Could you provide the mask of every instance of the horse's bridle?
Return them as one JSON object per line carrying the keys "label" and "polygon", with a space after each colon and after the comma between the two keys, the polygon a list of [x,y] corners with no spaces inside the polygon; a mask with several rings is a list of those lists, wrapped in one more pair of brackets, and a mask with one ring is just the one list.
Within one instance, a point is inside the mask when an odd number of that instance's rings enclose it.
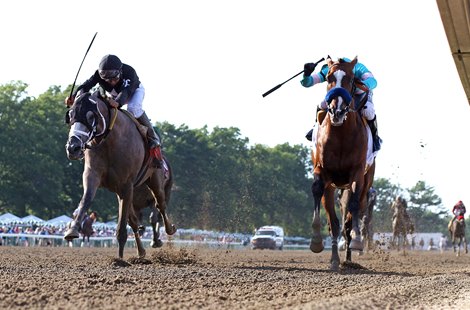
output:
{"label": "horse's bridle", "polygon": [[[328,91],[325,97],[325,100],[328,106],[328,112],[330,115],[334,115],[334,111],[330,105],[332,101],[336,98],[341,97],[347,104],[340,108],[339,116],[343,116],[352,111],[359,111],[365,104],[367,102],[362,99],[365,97],[361,97],[358,103],[359,105],[352,106],[351,103],[355,97],[356,89],[361,89],[364,93],[359,96],[367,96],[369,89],[361,82],[363,81],[358,80],[353,77],[349,82],[349,87],[350,91],[345,87],[336,85]],[[338,64],[333,64],[330,69],[338,66]]]}
{"label": "horse's bridle", "polygon": [[[89,97],[88,100],[96,106],[96,109],[88,111],[87,113],[93,113],[93,117],[86,117],[86,124],[82,121],[73,123],[72,126],[78,127],[73,129],[73,133],[69,136],[69,142],[73,136],[81,143],[81,148],[83,152],[86,149],[93,149],[101,145],[112,129],[118,113],[116,108],[111,108],[107,106],[111,116],[110,119],[110,123],[108,126],[106,118],[101,111],[98,104],[98,101],[93,98]],[[101,120],[102,126],[101,132],[98,133],[98,125]],[[101,138],[99,141],[92,145],[92,141],[97,138]],[[86,140],[85,140],[80,137],[86,137]],[[88,129],[86,132],[85,128]]]}
{"label": "horse's bridle", "polygon": [[[350,110],[354,89],[354,77],[349,82],[349,87],[350,91],[345,87],[338,83],[333,87],[329,89],[325,97],[325,101],[327,104],[328,108],[327,110],[330,117],[335,117],[345,119]],[[336,110],[331,107],[331,103],[335,98],[340,103]],[[343,69],[340,69],[331,74],[335,75],[336,72],[343,72],[344,76],[340,76],[340,81],[346,74]],[[338,67],[338,64],[333,64],[329,69],[331,72],[331,68]],[[338,82],[338,78],[336,75],[336,82]]]}

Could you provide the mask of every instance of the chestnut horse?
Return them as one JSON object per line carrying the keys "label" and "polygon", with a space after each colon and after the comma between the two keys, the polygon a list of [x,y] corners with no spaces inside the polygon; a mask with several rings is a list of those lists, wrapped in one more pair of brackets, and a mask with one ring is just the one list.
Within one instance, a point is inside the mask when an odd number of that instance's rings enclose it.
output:
{"label": "chestnut horse", "polygon": [[465,231],[465,224],[463,216],[454,220],[451,226],[449,231],[451,235],[454,253],[456,253],[456,256],[460,256],[460,250],[461,246],[463,246],[466,254],[467,252],[468,254],[468,249],[466,240]]}
{"label": "chestnut horse", "polygon": [[342,234],[346,241],[346,260],[351,262],[351,250],[363,251],[363,245],[360,232],[360,221],[367,207],[367,196],[369,189],[372,185],[375,171],[375,158],[372,157],[368,165],[368,151],[371,147],[371,136],[365,121],[360,114],[360,110],[364,105],[367,99],[367,91],[360,101],[354,98],[356,83],[353,71],[358,59],[354,58],[350,63],[340,59],[335,62],[330,59],[327,60],[329,71],[326,77],[327,83],[327,94],[325,99],[328,104],[327,112],[320,112],[318,120],[315,145],[312,149],[313,177],[312,192],[314,200],[314,207],[312,227],[313,231],[310,247],[312,252],[318,253],[324,250],[323,240],[321,235],[320,210],[321,203],[325,207],[332,243],[331,270],[338,270],[340,261],[338,250],[338,238],[340,234],[340,224],[335,212],[335,203],[334,198],[336,189],[346,189],[350,192],[348,196],[349,200],[345,207],[341,208],[342,214]]}
{"label": "chestnut horse", "polygon": [[392,240],[392,244],[399,251],[402,246],[404,251],[405,251],[408,244],[407,234],[414,234],[414,225],[407,211],[407,203],[405,199],[400,196],[397,196],[391,207],[393,211],[392,221],[393,235]]}
{"label": "chestnut horse", "polygon": [[118,255],[122,260],[127,237],[127,226],[128,222],[134,233],[139,257],[143,258],[146,254],[138,232],[139,221],[134,211],[133,204],[134,187],[144,184],[151,190],[157,201],[158,208],[162,216],[167,234],[171,235],[176,232],[176,228],[170,221],[166,213],[167,202],[165,192],[165,184],[168,178],[164,168],[166,161],[158,168],[152,164],[145,138],[145,133],[140,132],[138,123],[127,113],[121,110],[110,108],[100,96],[98,92],[92,95],[85,93],[78,96],[67,114],[67,121],[71,125],[66,146],[67,155],[70,160],[84,159],[83,186],[84,193],[78,207],[78,212],[64,236],[65,240],[72,240],[79,237],[79,227],[85,214],[89,209],[98,187],[103,187],[117,194],[119,205],[119,210],[117,224]]}

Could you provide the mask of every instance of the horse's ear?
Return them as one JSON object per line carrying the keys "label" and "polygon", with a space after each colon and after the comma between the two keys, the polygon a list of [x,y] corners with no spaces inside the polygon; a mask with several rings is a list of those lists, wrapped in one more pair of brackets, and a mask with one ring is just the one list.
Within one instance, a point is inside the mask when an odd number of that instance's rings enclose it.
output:
{"label": "horse's ear", "polygon": [[353,60],[350,62],[355,65],[356,65],[358,61],[358,57],[356,55]]}
{"label": "horse's ear", "polygon": [[333,61],[330,57],[329,59],[328,57],[327,62],[328,67],[331,67],[332,63],[333,65]]}

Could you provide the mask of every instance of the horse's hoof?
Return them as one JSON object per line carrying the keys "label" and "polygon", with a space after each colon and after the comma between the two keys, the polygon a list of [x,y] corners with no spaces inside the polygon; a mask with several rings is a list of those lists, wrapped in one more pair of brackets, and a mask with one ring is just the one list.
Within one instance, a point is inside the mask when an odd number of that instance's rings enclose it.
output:
{"label": "horse's hoof", "polygon": [[337,261],[332,261],[331,263],[330,270],[335,272],[339,271],[339,262]]}
{"label": "horse's hoof", "polygon": [[168,235],[172,235],[176,233],[177,230],[175,225],[174,224],[170,224],[172,225],[166,230],[166,232]]}
{"label": "horse's hoof", "polygon": [[64,237],[65,240],[69,241],[73,241],[73,239],[79,238],[79,234],[78,229],[74,228],[69,228],[65,234]]}
{"label": "horse's hoof", "polygon": [[349,247],[351,250],[356,251],[363,251],[363,243],[359,240],[361,239],[353,239],[355,240],[351,240]]}
{"label": "horse's hoof", "polygon": [[146,255],[146,252],[143,248],[142,251],[141,250],[138,254],[139,259],[144,259]]}
{"label": "horse's hoof", "polygon": [[313,239],[310,243],[310,247],[311,251],[315,253],[319,253],[323,251],[324,249],[323,241],[318,242],[314,242]]}
{"label": "horse's hoof", "polygon": [[159,248],[163,246],[163,242],[159,239],[156,241],[151,241],[150,245],[151,245],[152,248]]}

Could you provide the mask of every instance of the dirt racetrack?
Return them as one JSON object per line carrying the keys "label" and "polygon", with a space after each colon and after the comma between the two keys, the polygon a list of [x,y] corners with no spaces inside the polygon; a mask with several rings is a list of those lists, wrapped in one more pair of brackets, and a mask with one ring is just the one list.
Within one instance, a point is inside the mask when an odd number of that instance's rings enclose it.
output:
{"label": "dirt racetrack", "polygon": [[457,257],[450,251],[442,253],[435,251],[410,251],[405,255],[394,252],[377,252],[353,256],[353,264],[342,264],[339,272],[329,271],[329,251],[317,255],[306,250],[289,250],[279,251],[242,249],[238,250],[198,248],[174,248],[166,244],[162,249],[147,249],[147,260],[140,260],[135,257],[135,248],[126,248],[124,261],[116,260],[117,248],[15,247],[6,246],[0,247],[0,309],[238,309],[470,309],[470,254]]}

